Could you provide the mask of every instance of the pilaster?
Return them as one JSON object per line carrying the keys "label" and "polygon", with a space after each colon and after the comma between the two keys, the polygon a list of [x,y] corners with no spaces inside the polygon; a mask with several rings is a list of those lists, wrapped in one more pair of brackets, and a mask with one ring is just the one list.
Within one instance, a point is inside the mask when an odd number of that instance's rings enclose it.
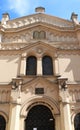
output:
{"label": "pilaster", "polygon": [[22,79],[18,78],[17,79],[13,79],[12,84],[13,82],[12,86],[11,97],[10,112],[9,117],[9,121],[8,130],[20,130],[20,117],[21,103],[21,91]]}
{"label": "pilaster", "polygon": [[55,118],[55,124],[56,122],[55,126],[56,128],[54,129],[58,130],[61,130],[60,117],[60,115],[56,115]]}
{"label": "pilaster", "polygon": [[61,100],[60,101],[60,106],[61,120],[61,129],[64,130],[72,130],[71,123],[71,118],[70,114],[71,116],[70,110],[69,97],[67,85],[67,79],[63,78],[65,79],[61,79],[57,80],[59,81],[59,92]]}
{"label": "pilaster", "polygon": [[27,117],[22,116],[24,117],[20,117],[20,129],[23,130],[24,130],[25,126],[25,118]]}
{"label": "pilaster", "polygon": [[24,53],[21,58],[21,62],[20,73],[21,75],[25,75],[26,73],[26,53]]}
{"label": "pilaster", "polygon": [[[21,105],[17,103],[16,104],[12,103],[14,104],[11,103],[10,108],[10,113],[9,118],[10,116],[9,122],[9,126],[8,130],[19,130],[20,124],[20,113]],[[20,100],[19,98],[18,100]]]}
{"label": "pilaster", "polygon": [[59,66],[58,59],[56,58],[54,59],[53,60],[53,65],[54,73],[55,75],[59,75]]}

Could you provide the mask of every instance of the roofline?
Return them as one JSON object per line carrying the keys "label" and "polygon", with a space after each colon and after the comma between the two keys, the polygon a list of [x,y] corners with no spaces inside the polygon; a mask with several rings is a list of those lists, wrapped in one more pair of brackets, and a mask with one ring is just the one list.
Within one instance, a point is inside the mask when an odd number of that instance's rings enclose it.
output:
{"label": "roofline", "polygon": [[55,18],[59,20],[64,21],[71,23],[73,23],[73,21],[61,18],[57,16],[52,15],[44,13],[35,13],[33,14],[32,14],[20,17],[13,19],[12,19],[7,22],[10,22],[17,21],[17,20],[30,17],[34,15],[34,16],[37,15],[44,15],[48,17]]}

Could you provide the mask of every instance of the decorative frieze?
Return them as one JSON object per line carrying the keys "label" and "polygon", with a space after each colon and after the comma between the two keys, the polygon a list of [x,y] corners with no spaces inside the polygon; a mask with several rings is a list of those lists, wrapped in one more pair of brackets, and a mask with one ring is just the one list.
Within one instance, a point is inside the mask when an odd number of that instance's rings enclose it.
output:
{"label": "decorative frieze", "polygon": [[31,34],[27,32],[24,33],[23,31],[22,33],[18,34],[20,33],[16,34],[17,33],[13,34],[7,34],[3,36],[3,41],[1,42],[10,43],[14,43],[18,42],[16,43],[23,42],[28,42],[31,38]]}
{"label": "decorative frieze", "polygon": [[1,90],[0,88],[0,103],[6,103],[10,102],[10,94],[11,94],[10,90],[5,90],[7,89]]}
{"label": "decorative frieze", "polygon": [[[16,43],[24,42],[22,43],[27,42],[31,41],[32,43],[33,39],[35,43],[36,40],[47,40],[49,42],[65,42],[69,43],[67,42],[71,43],[69,42],[73,43],[74,41],[74,43],[78,42],[78,40],[75,34],[71,33],[73,32],[68,33],[64,32],[66,33],[62,33],[54,30],[53,31],[49,30],[46,29],[44,32],[44,28],[41,28],[41,30],[38,26],[38,28],[36,28],[32,30],[27,30],[23,32],[23,31],[20,32],[16,34],[17,33],[5,33],[2,38],[2,35],[1,38],[1,42],[6,43],[14,43],[18,42]],[[37,38],[34,38],[34,32],[36,32],[41,33],[41,32],[45,34],[44,39],[42,35],[42,38],[41,36]]]}
{"label": "decorative frieze", "polygon": [[48,36],[50,41],[62,42],[66,41],[67,42],[77,42],[77,38],[74,36],[69,36],[69,33],[67,36],[66,32],[64,36],[64,34],[60,35],[56,35],[56,33],[54,34],[52,33]]}
{"label": "decorative frieze", "polygon": [[[72,84],[74,85],[71,84],[69,85],[68,86],[70,97],[70,101],[73,102],[80,102],[80,84]],[[75,88],[75,86],[76,86],[76,87]]]}
{"label": "decorative frieze", "polygon": [[70,90],[70,98],[72,102],[80,102],[80,90],[74,89],[76,90]]}

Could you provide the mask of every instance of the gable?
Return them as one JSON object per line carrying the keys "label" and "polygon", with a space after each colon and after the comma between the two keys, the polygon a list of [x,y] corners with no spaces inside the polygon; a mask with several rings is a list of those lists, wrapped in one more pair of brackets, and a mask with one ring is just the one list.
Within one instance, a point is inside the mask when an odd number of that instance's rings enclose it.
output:
{"label": "gable", "polygon": [[32,55],[30,54],[36,55],[34,54],[41,55],[45,54],[46,56],[46,54],[50,55],[54,55],[56,53],[57,49],[54,47],[44,42],[39,41],[35,43],[32,43],[22,48],[21,49],[21,50],[23,54],[24,52],[28,54],[29,56],[29,54]]}
{"label": "gable", "polygon": [[49,55],[54,56],[57,50],[57,48],[55,46],[51,45],[48,44],[48,43],[40,41],[36,41],[38,42],[34,42],[26,44],[27,43],[23,44],[18,43],[20,44],[1,44],[2,49],[0,51],[0,55],[3,55],[1,54],[6,55],[10,55],[8,54],[12,55],[16,55],[20,54],[18,55],[22,54],[23,58],[25,53],[25,57],[27,54],[27,56],[32,55],[38,55],[39,56],[44,54],[45,56],[46,54]]}
{"label": "gable", "polygon": [[17,28],[24,27],[26,25],[27,26],[31,25],[35,23],[41,23],[39,22],[44,23],[46,23],[52,25],[54,25],[60,27],[69,27],[67,28],[72,27],[73,27],[73,23],[71,21],[63,19],[53,16],[42,13],[38,13],[36,14],[30,15],[23,17],[11,20],[10,19],[4,27],[5,28],[9,28],[7,29],[13,28]]}
{"label": "gable", "polygon": [[[35,88],[44,88],[44,89],[47,89],[47,88],[50,89],[50,91],[54,91],[54,90],[57,90],[58,91],[58,87],[57,84],[55,84],[55,80],[56,80],[53,76],[52,80],[51,79],[47,79],[48,78],[40,77],[38,76],[37,78],[33,78],[30,80],[29,81],[25,81],[25,84],[22,86],[22,91],[26,91],[29,88],[29,89],[32,88],[32,89],[35,89]],[[53,81],[52,80],[53,80]]]}

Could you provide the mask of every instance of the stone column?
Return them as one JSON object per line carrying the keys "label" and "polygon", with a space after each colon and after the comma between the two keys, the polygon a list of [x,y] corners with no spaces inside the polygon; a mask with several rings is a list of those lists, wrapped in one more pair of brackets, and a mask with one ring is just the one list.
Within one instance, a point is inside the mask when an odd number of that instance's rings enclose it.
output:
{"label": "stone column", "polygon": [[6,130],[8,130],[8,122],[6,122]]}
{"label": "stone column", "polygon": [[58,79],[59,83],[59,93],[61,98],[60,102],[60,106],[61,120],[61,130],[72,130],[71,123],[71,119],[70,114],[71,116],[70,110],[69,97],[69,95],[67,85],[67,79],[65,78],[61,79]]}
{"label": "stone column", "polygon": [[40,75],[38,76],[42,75],[42,58],[40,56],[37,60],[37,75]]}
{"label": "stone column", "polygon": [[20,114],[21,104],[19,104],[20,100],[19,98],[18,101],[16,104],[12,103],[10,105],[10,113],[9,118],[10,116],[9,121],[9,126],[8,130],[20,130]]}
{"label": "stone column", "polygon": [[54,73],[55,75],[59,75],[59,68],[58,59],[56,58],[54,59],[53,60],[53,65]]}
{"label": "stone column", "polygon": [[61,130],[65,130],[64,123],[64,116],[63,109],[63,105],[61,101],[60,102],[60,120],[61,126]]}
{"label": "stone column", "polygon": [[65,130],[72,130],[71,123],[71,118],[70,114],[71,116],[70,110],[70,106],[68,101],[63,103],[63,107],[64,119],[64,124]]}
{"label": "stone column", "polygon": [[22,83],[22,79],[18,78],[17,79],[13,79],[12,82],[13,82],[11,94],[11,100],[10,109],[9,122],[9,126],[8,130],[20,130],[20,117],[21,103],[21,89],[22,85],[21,87]]}
{"label": "stone column", "polygon": [[26,66],[27,68],[26,63],[26,54],[23,54],[21,58],[21,62],[20,73],[21,75],[25,75],[26,73]]}
{"label": "stone column", "polygon": [[60,110],[61,116],[60,114],[61,118],[61,130],[72,130],[71,125],[71,119],[70,114],[71,116],[70,111],[70,107],[68,102],[60,102]]}
{"label": "stone column", "polygon": [[56,128],[54,129],[58,130],[61,130],[60,117],[60,115],[55,115],[55,124],[56,122],[55,126]]}
{"label": "stone column", "polygon": [[25,126],[25,118],[27,117],[21,117],[20,122],[20,129],[23,130],[24,130]]}

